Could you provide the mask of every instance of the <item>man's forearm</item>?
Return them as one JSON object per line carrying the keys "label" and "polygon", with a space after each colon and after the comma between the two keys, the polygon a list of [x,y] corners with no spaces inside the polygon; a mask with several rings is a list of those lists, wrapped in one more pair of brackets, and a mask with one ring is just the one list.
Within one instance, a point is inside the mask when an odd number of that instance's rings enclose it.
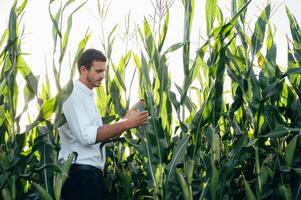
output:
{"label": "man's forearm", "polygon": [[113,138],[121,135],[127,129],[125,121],[121,120],[123,121],[118,122],[114,124],[109,125],[105,125],[101,127],[100,126],[97,130],[96,143],[102,142],[111,138]]}

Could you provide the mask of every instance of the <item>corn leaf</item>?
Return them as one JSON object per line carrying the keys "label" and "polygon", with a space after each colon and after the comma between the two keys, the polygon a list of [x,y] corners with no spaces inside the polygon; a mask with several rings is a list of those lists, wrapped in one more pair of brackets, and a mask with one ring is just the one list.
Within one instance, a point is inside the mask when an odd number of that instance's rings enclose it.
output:
{"label": "corn leaf", "polygon": [[251,51],[253,56],[257,54],[260,49],[262,48],[264,39],[265,38],[266,26],[269,20],[270,16],[271,9],[271,5],[269,4],[268,4],[259,17],[255,25],[255,29],[252,35],[251,42],[252,40],[252,46]]}
{"label": "corn leaf", "polygon": [[67,45],[69,39],[69,35],[72,27],[72,20],[74,13],[76,13],[80,8],[84,6],[87,1],[81,4],[74,10],[73,11],[69,16],[68,19],[68,23],[66,31],[64,35],[63,40],[62,46],[61,53],[59,60],[60,64],[61,63],[64,57],[66,51]]}
{"label": "corn leaf", "polygon": [[295,128],[285,127],[281,126],[283,127],[279,127],[268,133],[264,135],[259,136],[265,138],[279,138],[284,136],[293,131],[301,132],[301,128]]}
{"label": "corn leaf", "polygon": [[166,170],[167,168],[167,182],[172,181],[172,180],[175,176],[175,172],[177,165],[181,163],[184,159],[187,149],[187,148],[189,137],[183,137],[177,141],[173,150],[173,155],[172,159],[169,164],[168,163]]}
{"label": "corn leaf", "polygon": [[70,77],[70,81],[74,76],[75,72],[77,68],[77,62],[79,58],[79,57],[83,52],[86,46],[86,45],[90,38],[91,34],[86,34],[82,40],[80,42],[78,46],[77,51],[75,55],[74,61],[73,61]]}
{"label": "corn leaf", "polygon": [[212,30],[214,21],[216,16],[218,6],[217,8],[217,0],[207,0],[206,3],[206,23],[207,27],[206,25],[207,34],[209,37],[211,30]]}
{"label": "corn leaf", "polygon": [[296,148],[296,145],[298,140],[298,136],[295,136],[290,142],[287,146],[285,150],[284,156],[286,165],[287,166],[291,168],[293,167],[294,160],[294,156]]}
{"label": "corn leaf", "polygon": [[68,176],[67,174],[69,170],[74,159],[76,159],[77,155],[77,153],[71,153],[68,157],[68,158],[60,167],[60,168],[62,172],[63,173],[59,173],[55,178],[54,185],[54,192],[55,198],[56,200],[60,200],[61,198],[61,192],[63,185],[65,182]]}
{"label": "corn leaf", "polygon": [[53,198],[48,193],[40,184],[33,182],[32,184],[38,193],[41,199],[44,200],[53,200]]}
{"label": "corn leaf", "polygon": [[256,196],[255,195],[251,189],[249,185],[243,176],[243,179],[244,187],[247,199],[248,200],[256,200]]}
{"label": "corn leaf", "polygon": [[169,10],[167,6],[167,10],[165,18],[163,27],[162,28],[158,44],[158,51],[161,52],[166,36],[168,28],[169,18]]}

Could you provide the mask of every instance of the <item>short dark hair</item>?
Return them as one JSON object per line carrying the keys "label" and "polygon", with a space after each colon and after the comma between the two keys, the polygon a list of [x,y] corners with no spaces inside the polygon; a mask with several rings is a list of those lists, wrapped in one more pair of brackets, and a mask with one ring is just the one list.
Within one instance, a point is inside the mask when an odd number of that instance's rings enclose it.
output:
{"label": "short dark hair", "polygon": [[80,74],[80,67],[83,66],[84,66],[89,70],[93,62],[95,61],[100,62],[98,61],[104,62],[108,61],[107,60],[106,56],[100,51],[96,49],[88,49],[83,52],[78,61],[78,70]]}

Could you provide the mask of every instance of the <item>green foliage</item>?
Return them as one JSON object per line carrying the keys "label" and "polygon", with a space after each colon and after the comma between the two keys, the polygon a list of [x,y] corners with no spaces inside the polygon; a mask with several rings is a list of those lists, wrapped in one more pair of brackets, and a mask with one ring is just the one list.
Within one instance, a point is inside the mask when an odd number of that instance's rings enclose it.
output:
{"label": "green foliage", "polygon": [[[7,42],[1,53],[0,60],[1,65],[0,84],[1,89],[0,100],[0,111],[3,117],[0,121],[0,178],[0,183],[1,199],[29,199],[33,198],[50,199],[60,199],[61,188],[65,180],[74,155],[70,158],[71,160],[64,163],[62,167],[57,165],[57,153],[59,149],[58,136],[58,127],[64,120],[61,115],[61,110],[62,104],[71,92],[73,86],[72,81],[54,97],[50,97],[48,84],[44,85],[41,99],[38,89],[38,85],[39,79],[34,76],[30,68],[27,64],[21,49],[22,44],[20,39],[22,38],[18,30],[19,23],[28,0],[24,0],[18,8],[18,2],[14,1],[13,5],[10,12],[9,25],[1,37],[1,45]],[[28,124],[24,132],[20,132],[20,122],[21,118],[28,110],[28,103],[34,99],[37,100],[40,110],[38,115],[35,120]],[[22,92],[22,88],[18,88],[19,83],[17,79],[19,73],[26,84],[24,90],[24,106],[19,116],[16,112],[18,104],[19,93]],[[79,55],[83,50],[89,37],[87,35],[80,44],[78,50],[75,60],[77,60]],[[63,50],[65,51],[71,26],[70,25],[65,35]],[[58,23],[54,23],[55,34],[60,35]],[[60,60],[65,56],[62,52]],[[59,75],[58,73],[56,79],[59,80]],[[56,183],[54,188],[52,183]],[[48,74],[46,75],[49,83]],[[54,39],[56,44],[56,37]]]}
{"label": "green foliage", "polygon": [[[157,33],[146,18],[138,31],[143,49],[126,50],[115,64],[112,59],[114,43],[118,26],[114,27],[102,43],[108,62],[105,84],[96,89],[97,97],[97,106],[105,123],[111,123],[123,116],[129,108],[132,84],[128,85],[125,80],[129,63],[134,62],[136,68],[131,80],[138,79],[138,97],[145,99],[146,107],[150,117],[146,125],[128,131],[120,138],[101,144],[100,148],[109,143],[115,142],[107,148],[107,161],[105,182],[111,199],[289,199],[300,199],[301,161],[299,157],[301,146],[299,138],[301,127],[301,80],[300,71],[301,55],[300,50],[301,30],[296,19],[286,7],[292,39],[288,39],[288,64],[285,71],[276,64],[277,48],[274,38],[275,32],[270,20],[274,5],[268,3],[259,15],[251,32],[247,30],[246,16],[249,0],[231,0],[231,18],[226,18],[217,1],[206,1],[206,32],[208,37],[193,56],[190,38],[195,10],[193,0],[183,0],[184,18],[183,40],[167,48],[165,43],[171,18],[167,3],[162,27]],[[62,187],[66,179],[71,164],[76,154],[72,154],[64,164],[57,164],[57,154],[59,147],[58,127],[66,122],[61,114],[62,104],[73,89],[72,79],[75,73],[77,60],[85,48],[91,34],[87,32],[79,44],[71,64],[70,78],[68,84],[61,86],[61,69],[68,47],[69,37],[72,32],[72,17],[85,3],[80,4],[67,16],[67,24],[63,24],[66,10],[76,0],[69,0],[53,11],[55,0],[50,1],[48,10],[52,24],[52,36],[54,48],[52,59],[52,67],[58,92],[55,96],[50,95],[49,73],[42,85],[42,92],[38,88],[40,80],[35,76],[26,62],[26,56],[21,52],[22,42],[18,29],[22,14],[26,8],[27,0],[19,4],[15,0],[10,12],[8,26],[2,33],[0,44],[0,116],[0,163],[0,183],[1,199],[60,199]],[[182,49],[184,81],[175,83],[176,92],[172,90],[172,82],[178,80],[169,67],[170,53]],[[25,131],[21,134],[20,121],[28,109],[28,103],[35,99],[38,103],[38,116],[30,121]],[[17,115],[18,99],[23,91],[25,103],[21,113]],[[24,91],[18,88],[17,75],[23,78],[25,85]],[[225,91],[226,78],[230,79],[230,92]],[[225,101],[226,95],[230,95],[234,101],[229,103]],[[191,97],[192,92],[196,93],[197,99]]]}

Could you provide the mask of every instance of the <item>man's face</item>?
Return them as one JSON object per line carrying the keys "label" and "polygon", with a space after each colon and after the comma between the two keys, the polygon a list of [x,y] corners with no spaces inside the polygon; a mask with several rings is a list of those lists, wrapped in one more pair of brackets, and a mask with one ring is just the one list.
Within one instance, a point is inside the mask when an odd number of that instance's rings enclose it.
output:
{"label": "man's face", "polygon": [[87,86],[91,89],[95,87],[99,87],[101,83],[104,78],[104,76],[106,69],[106,62],[98,61],[94,61],[91,66],[89,70],[88,70],[85,68],[83,72],[83,74],[86,80]]}

